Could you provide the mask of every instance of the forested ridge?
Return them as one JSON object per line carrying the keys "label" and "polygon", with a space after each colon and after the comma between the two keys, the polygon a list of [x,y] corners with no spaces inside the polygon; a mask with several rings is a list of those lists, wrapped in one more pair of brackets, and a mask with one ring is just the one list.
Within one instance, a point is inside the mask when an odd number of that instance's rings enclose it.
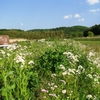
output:
{"label": "forested ridge", "polygon": [[78,26],[64,27],[60,27],[49,29],[33,29],[25,31],[20,29],[0,29],[0,35],[9,35],[10,38],[21,38],[30,39],[34,39],[49,38],[65,38],[80,37],[84,37],[84,36],[86,37],[92,34],[92,36],[99,35],[100,35],[100,23],[99,25],[95,25],[91,27],[82,26]]}

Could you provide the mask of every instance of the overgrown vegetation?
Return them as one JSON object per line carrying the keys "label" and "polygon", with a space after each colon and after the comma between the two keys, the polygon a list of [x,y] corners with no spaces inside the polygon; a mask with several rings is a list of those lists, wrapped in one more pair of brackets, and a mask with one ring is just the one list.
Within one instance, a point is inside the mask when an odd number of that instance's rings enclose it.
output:
{"label": "overgrown vegetation", "polygon": [[65,39],[54,41],[45,41],[45,39],[41,39],[41,40],[32,41],[20,42],[17,44],[13,44],[12,46],[5,48],[0,48],[0,100],[99,100],[100,98],[100,60],[99,53],[95,52],[90,48],[87,52],[86,50],[86,46],[74,41]]}

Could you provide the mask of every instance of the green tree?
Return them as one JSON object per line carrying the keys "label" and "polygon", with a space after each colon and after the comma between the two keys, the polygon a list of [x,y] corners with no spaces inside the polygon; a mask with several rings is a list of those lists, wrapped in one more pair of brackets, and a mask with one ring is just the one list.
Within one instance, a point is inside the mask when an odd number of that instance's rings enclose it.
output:
{"label": "green tree", "polygon": [[93,37],[94,35],[94,33],[90,31],[88,31],[88,35],[89,37]]}

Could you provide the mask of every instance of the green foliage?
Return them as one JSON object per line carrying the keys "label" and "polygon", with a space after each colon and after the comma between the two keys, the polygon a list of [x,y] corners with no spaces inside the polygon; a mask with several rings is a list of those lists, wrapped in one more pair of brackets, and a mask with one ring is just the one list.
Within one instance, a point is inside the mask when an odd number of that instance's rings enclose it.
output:
{"label": "green foliage", "polygon": [[43,39],[40,40],[32,41],[20,42],[19,41],[17,45],[13,44],[12,45],[11,47],[3,48],[0,49],[0,100],[52,100],[95,100],[95,99],[99,100],[100,98],[100,60],[99,53],[91,51],[86,52],[86,46],[83,45],[78,42],[73,41],[64,39],[60,40],[52,41],[53,40],[46,41]]}
{"label": "green foliage", "polygon": [[94,33],[90,31],[89,30],[88,35],[89,37],[93,37],[94,35]]}
{"label": "green foliage", "polygon": [[44,75],[51,72],[54,73],[58,72],[58,67],[60,64],[65,62],[65,56],[63,56],[63,53],[65,50],[64,46],[58,46],[54,49],[56,50],[49,50],[49,49],[40,57],[36,60],[36,65],[37,63],[36,67],[38,72],[38,70],[39,69],[42,69],[40,70],[39,70],[40,72],[39,73],[42,75]]}
{"label": "green foliage", "polygon": [[96,36],[100,35],[100,24],[96,25],[95,25],[84,31],[83,36],[87,37],[88,35],[89,30],[90,31],[94,33],[94,36]]}
{"label": "green foliage", "polygon": [[73,26],[71,27],[61,27],[49,29],[38,29],[23,31],[25,30],[15,29],[0,29],[0,35],[9,35],[10,38],[20,38],[31,39],[35,39],[50,38],[60,38],[73,37],[77,37],[75,36],[79,37],[82,37],[83,36],[83,32],[87,29],[88,29],[88,27],[82,26]]}

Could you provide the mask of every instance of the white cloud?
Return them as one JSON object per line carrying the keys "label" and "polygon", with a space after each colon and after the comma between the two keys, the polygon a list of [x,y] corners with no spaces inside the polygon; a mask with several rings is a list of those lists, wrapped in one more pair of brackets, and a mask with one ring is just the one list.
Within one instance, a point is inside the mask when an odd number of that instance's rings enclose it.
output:
{"label": "white cloud", "polygon": [[74,17],[76,18],[80,18],[80,14],[75,14]]}
{"label": "white cloud", "polygon": [[21,23],[19,24],[22,26],[25,24]]}
{"label": "white cloud", "polygon": [[72,15],[67,15],[63,17],[65,18],[63,19],[68,19],[72,18]]}
{"label": "white cloud", "polygon": [[87,4],[88,3],[91,5],[95,4],[100,2],[99,0],[87,0]]}
{"label": "white cloud", "polygon": [[100,11],[100,9],[91,9],[93,10],[89,10],[89,12],[93,12],[94,13]]}
{"label": "white cloud", "polygon": [[84,21],[84,18],[80,19],[77,21]]}

